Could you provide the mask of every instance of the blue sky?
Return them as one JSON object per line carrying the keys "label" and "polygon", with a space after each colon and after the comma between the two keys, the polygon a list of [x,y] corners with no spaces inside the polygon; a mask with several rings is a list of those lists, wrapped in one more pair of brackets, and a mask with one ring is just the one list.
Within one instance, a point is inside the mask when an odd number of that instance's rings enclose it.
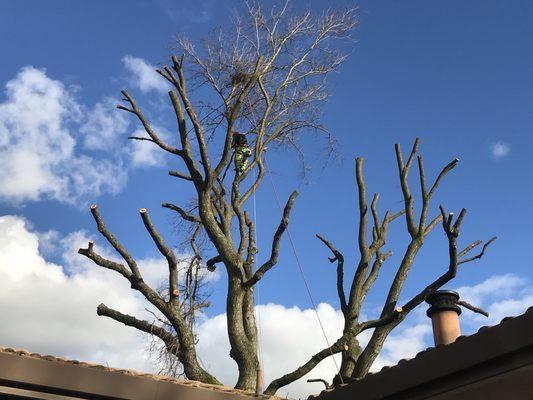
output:
{"label": "blue sky", "polygon": [[[469,209],[460,238],[464,243],[497,235],[498,239],[482,261],[466,265],[449,287],[476,286],[497,276],[512,276],[526,294],[530,295],[531,264],[526,251],[532,240],[533,188],[531,181],[533,137],[533,3],[520,1],[427,2],[359,1],[360,23],[347,61],[330,81],[332,97],[323,105],[325,123],[337,139],[338,160],[324,164],[322,142],[305,140],[312,171],[305,182],[298,178],[296,156],[285,151],[267,155],[276,185],[284,199],[296,187],[300,193],[293,210],[290,227],[315,301],[337,307],[334,267],[327,261],[328,251],[313,237],[317,231],[329,239],[345,254],[347,276],[357,259],[354,157],[365,157],[364,171],[369,193],[380,192],[380,210],[399,209],[401,201],[393,145],[399,142],[406,153],[415,137],[420,137],[427,177],[435,176],[443,165],[458,156],[460,165],[443,181],[433,203],[433,214],[441,202],[449,210]],[[1,160],[0,214],[25,218],[27,231],[41,235],[39,252],[50,264],[67,265],[57,243],[45,251],[44,232],[57,241],[76,231],[95,236],[95,228],[86,204],[97,203],[110,228],[136,257],[144,259],[158,256],[136,213],[141,206],[149,209],[155,223],[171,244],[180,242],[171,215],[158,206],[163,201],[185,204],[191,194],[190,188],[165,173],[176,166],[176,161],[131,147],[125,138],[138,127],[136,122],[112,108],[124,87],[132,92],[160,128],[172,135],[174,129],[165,93],[154,83],[143,89],[131,59],[158,66],[168,61],[176,34],[197,40],[214,28],[229,23],[232,10],[239,7],[239,2],[155,0],[133,2],[5,1],[0,4],[0,47],[2,51],[0,108],[0,117],[10,117],[8,106],[17,100],[4,86],[18,87],[32,79],[46,80],[59,93],[65,112],[47,134],[28,135],[19,125],[20,149],[35,149],[43,137],[57,142],[46,144],[48,150],[43,156],[59,178],[69,176],[68,186],[14,188],[5,171],[32,181],[31,170],[24,161],[8,168]],[[307,309],[310,305],[286,238],[278,264],[259,285],[260,302]],[[447,263],[447,243],[439,225],[422,249],[402,294],[406,298],[445,270]],[[388,247],[393,251],[368,299],[367,312],[373,314],[380,306],[407,237],[403,221],[396,221],[389,234]],[[259,245],[269,243],[280,217],[268,179],[256,196]],[[213,306],[207,313],[210,318],[223,313],[224,278],[213,283]],[[111,115],[107,133],[117,152],[99,147],[98,140],[104,125],[89,124],[103,115]],[[70,155],[54,154],[63,137],[54,128],[75,139],[75,164]],[[328,5],[349,6],[353,2],[298,1],[295,8],[309,6],[318,12]],[[111,178],[97,185],[88,170],[94,167]],[[16,158],[0,140],[0,153],[5,162]],[[475,319],[465,330],[474,330],[485,321]],[[412,190],[418,195],[417,181],[412,179]],[[494,299],[478,298],[488,307]],[[94,296],[94,308],[102,300]]]}

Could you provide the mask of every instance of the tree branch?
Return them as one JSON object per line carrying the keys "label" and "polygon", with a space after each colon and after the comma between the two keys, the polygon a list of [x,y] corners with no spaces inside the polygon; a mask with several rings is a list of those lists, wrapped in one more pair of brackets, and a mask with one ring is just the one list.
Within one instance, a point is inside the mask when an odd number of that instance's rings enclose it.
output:
{"label": "tree branch", "polygon": [[[476,256],[460,262],[458,255],[456,242],[459,234],[460,222],[453,227],[450,224],[451,217],[445,218],[443,216],[443,228],[448,239],[449,251],[449,256],[450,260],[448,270],[443,274],[422,290],[402,307],[403,308],[402,317],[403,317],[422,302],[425,301],[430,294],[437,290],[456,276],[458,266],[462,264],[482,257],[486,249],[497,237],[493,237],[483,245],[483,250]],[[472,247],[469,245],[466,249],[460,252],[459,254],[465,254],[465,250]],[[440,206],[441,212],[445,215],[444,207]],[[464,215],[466,211],[460,213]]]}
{"label": "tree branch", "polygon": [[168,174],[171,176],[177,177],[188,181],[193,181],[193,179],[191,176],[187,175],[184,174],[177,171],[170,170],[169,172],[168,170]]}
{"label": "tree branch", "polygon": [[170,146],[162,141],[154,131],[144,116],[131,96],[124,90],[120,91],[124,96],[127,102],[131,105],[131,109],[127,109],[124,107],[119,105],[117,108],[131,112],[135,114],[143,126],[146,132],[154,143],[164,150],[173,154],[182,155],[182,151],[176,148]]}
{"label": "tree branch", "polygon": [[324,359],[343,350],[343,346],[346,342],[345,338],[341,336],[331,347],[325,348],[311,357],[311,359],[301,366],[292,372],[272,381],[263,393],[265,395],[274,395],[277,390],[282,387],[300,378],[309,372]]}
{"label": "tree branch", "polygon": [[464,301],[460,300],[456,302],[458,303],[457,304],[474,312],[477,313],[484,315],[485,317],[489,317],[489,313],[486,311],[480,308],[474,306]]}
{"label": "tree branch", "polygon": [[127,315],[106,306],[105,304],[101,303],[97,308],[97,315],[101,316],[105,316],[119,322],[149,334],[156,336],[164,342],[168,351],[180,359],[181,358],[179,341],[169,332],[163,328],[155,325],[147,321],[138,319],[133,316]]}
{"label": "tree branch", "polygon": [[359,224],[358,243],[360,252],[362,257],[366,257],[369,251],[366,240],[367,220],[366,188],[365,185],[362,172],[362,168],[363,158],[359,157],[356,160],[356,179],[358,190],[359,216]]}
{"label": "tree branch", "polygon": [[243,285],[248,287],[253,285],[259,281],[267,271],[271,269],[277,262],[280,240],[288,225],[290,212],[295,199],[299,192],[293,191],[288,200],[286,204],[284,209],[282,218],[280,223],[274,235],[272,244],[271,255],[268,261],[265,262],[255,273],[250,279],[243,283]]}
{"label": "tree branch", "polygon": [[333,253],[334,257],[328,258],[331,263],[337,261],[337,290],[339,298],[341,310],[346,317],[348,308],[344,291],[343,281],[343,277],[344,273],[343,270],[344,260],[344,256],[337,250],[334,247],[331,243],[320,235],[316,233],[316,237],[325,244],[332,253]]}
{"label": "tree branch", "polygon": [[325,379],[321,379],[317,378],[318,379],[308,379],[307,382],[312,383],[323,383],[325,386],[326,391],[332,387]]}
{"label": "tree branch", "polygon": [[96,205],[91,205],[90,210],[93,217],[96,222],[98,231],[103,235],[112,246],[122,257],[127,263],[130,269],[133,274],[138,280],[142,280],[140,272],[135,261],[118,241],[112,233],[108,231],[98,210]]}
{"label": "tree branch", "polygon": [[220,255],[216,255],[208,260],[206,263],[207,269],[212,272],[214,272],[216,269],[216,264],[222,262],[223,260],[221,256]]}
{"label": "tree branch", "polygon": [[441,171],[430,189],[428,197],[431,198],[434,192],[438,186],[440,182],[441,179],[450,171],[456,166],[460,159],[456,158],[453,160],[444,167]]}
{"label": "tree branch", "polygon": [[[211,169],[209,161],[208,153],[202,127],[197,115],[188,97],[185,80],[182,67],[175,56],[172,56],[172,67],[179,77],[179,84],[177,80],[173,79],[173,83],[174,83],[182,101],[185,106],[185,109],[193,125],[196,138],[200,153],[200,155],[204,169],[206,181],[210,180]],[[172,77],[171,71],[167,69],[166,70]]]}
{"label": "tree branch", "polygon": [[362,288],[362,293],[364,297],[377,278],[380,269],[385,260],[391,256],[393,252],[389,251],[383,254],[381,252],[378,248],[375,254],[373,263],[372,268],[365,281]]}
{"label": "tree branch", "polygon": [[[481,258],[484,254],[487,247],[495,240],[496,240],[496,237],[492,237],[491,239],[484,244],[481,252],[475,256],[465,259],[459,261],[458,264],[459,265],[476,260]],[[465,253],[471,250],[469,249],[465,249],[459,253],[462,255],[467,254]]]}
{"label": "tree branch", "polygon": [[153,139],[142,137],[130,136],[127,138],[131,140],[142,141],[147,141],[152,143],[156,143],[155,142]]}
{"label": "tree branch", "polygon": [[395,144],[396,155],[401,186],[404,199],[407,225],[408,231],[412,237],[416,236],[418,232],[414,222],[413,205],[413,201],[407,180],[407,175],[415,154],[416,154],[419,142],[419,138],[416,138],[411,151],[407,164],[404,164],[402,156],[401,149],[399,144]]}
{"label": "tree branch", "polygon": [[89,241],[87,249],[80,248],[77,253],[85,256],[90,259],[98,265],[105,268],[115,271],[119,273],[127,279],[130,280],[132,277],[132,273],[127,270],[125,266],[121,264],[104,258],[95,252],[94,253],[93,247],[94,243],[91,241]]}
{"label": "tree branch", "polygon": [[369,329],[381,327],[386,325],[392,322],[400,316],[404,310],[402,307],[397,307],[390,313],[388,313],[380,318],[375,320],[371,320],[360,323],[357,325],[357,329],[354,330],[354,334],[358,334],[364,331]]}
{"label": "tree branch", "polygon": [[162,203],[162,207],[170,209],[179,213],[182,218],[187,221],[195,223],[201,223],[201,222],[200,218],[191,214],[190,214],[183,209],[173,204],[169,203]]}
{"label": "tree branch", "polygon": [[140,214],[143,222],[146,229],[152,238],[161,254],[166,258],[169,269],[169,294],[171,302],[179,297],[178,280],[178,265],[176,257],[173,251],[168,247],[159,233],[157,232],[150,219],[147,210],[144,208],[140,208]]}

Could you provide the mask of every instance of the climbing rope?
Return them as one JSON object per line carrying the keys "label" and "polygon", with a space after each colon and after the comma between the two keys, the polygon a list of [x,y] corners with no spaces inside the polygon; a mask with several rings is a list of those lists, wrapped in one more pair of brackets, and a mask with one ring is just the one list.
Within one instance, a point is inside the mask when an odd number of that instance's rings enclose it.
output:
{"label": "climbing rope", "polygon": [[[301,263],[299,257],[297,253],[295,244],[290,231],[289,227],[286,228],[288,236],[292,249],[301,277],[303,281],[310,301],[314,310],[328,348],[329,348],[338,375],[342,384],[344,384],[344,382],[339,369],[332,350],[323,325],[319,315],[309,286],[305,277]],[[265,157],[265,168],[269,177],[270,182],[274,193],[277,205],[280,212],[283,216],[283,209],[280,202],[277,190]]]}

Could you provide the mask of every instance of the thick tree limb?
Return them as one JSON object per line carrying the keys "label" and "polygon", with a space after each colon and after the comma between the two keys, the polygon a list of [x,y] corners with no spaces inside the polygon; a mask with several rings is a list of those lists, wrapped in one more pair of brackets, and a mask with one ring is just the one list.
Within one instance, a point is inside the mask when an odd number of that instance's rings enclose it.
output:
{"label": "thick tree limb", "polygon": [[173,91],[169,91],[169,96],[171,100],[178,124],[178,127],[182,149],[182,158],[184,161],[197,190],[200,190],[203,186],[203,178],[193,158],[189,141],[183,109],[177,94]]}
{"label": "thick tree limb", "polygon": [[135,261],[118,241],[112,233],[108,231],[98,210],[96,205],[91,205],[90,210],[93,217],[97,224],[97,228],[99,232],[103,235],[112,246],[122,257],[127,263],[130,269],[133,274],[138,280],[142,279],[140,272],[137,265]]}
{"label": "thick tree limb", "polygon": [[171,303],[175,299],[179,297],[178,282],[178,265],[176,257],[172,249],[168,247],[159,233],[157,232],[150,219],[147,211],[144,207],[140,209],[140,214],[145,227],[162,255],[166,258],[169,269],[169,294]]}
{"label": "thick tree limb", "polygon": [[280,223],[274,235],[272,244],[271,255],[268,261],[265,262],[254,274],[250,279],[243,283],[243,285],[248,287],[253,285],[259,281],[267,271],[271,269],[277,262],[280,241],[283,234],[287,228],[289,221],[289,217],[292,206],[299,192],[293,191],[288,200],[286,204],[284,209],[282,218]]}
{"label": "thick tree limb", "polygon": [[204,170],[206,181],[210,181],[211,170],[207,147],[201,123],[191,103],[187,93],[185,77],[184,76],[182,66],[175,56],[172,56],[172,69],[178,74],[179,82],[174,77],[170,69],[165,68],[166,73],[172,78],[172,82],[175,86],[185,107],[185,109],[193,125],[197,143],[200,152],[200,156]]}
{"label": "thick tree limb", "polygon": [[369,250],[366,239],[367,223],[367,216],[366,193],[366,187],[364,182],[362,170],[363,158],[359,157],[356,160],[356,179],[358,190],[359,221],[358,242],[360,252],[362,257],[367,257]]}
{"label": "thick tree limb", "polygon": [[164,342],[168,351],[177,357],[181,358],[179,341],[169,332],[163,328],[155,325],[147,321],[138,319],[136,317],[119,312],[106,306],[105,304],[101,303],[97,308],[97,314],[100,316],[105,316],[131,327],[135,328],[146,333],[156,336]]}

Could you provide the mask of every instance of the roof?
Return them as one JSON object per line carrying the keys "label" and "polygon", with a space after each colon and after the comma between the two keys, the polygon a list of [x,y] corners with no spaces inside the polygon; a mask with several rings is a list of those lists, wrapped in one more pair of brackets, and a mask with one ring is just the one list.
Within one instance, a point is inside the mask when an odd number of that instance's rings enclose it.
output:
{"label": "roof", "polygon": [[[331,400],[353,398],[360,400],[387,399],[407,399],[411,400],[431,398],[440,399],[485,398],[489,397],[474,397],[472,393],[479,394],[483,387],[479,382],[485,382],[484,386],[492,388],[493,398],[533,399],[533,386],[531,382],[533,378],[533,306],[518,317],[505,317],[499,324],[491,327],[483,326],[474,334],[467,336],[461,336],[453,343],[430,348],[420,352],[413,359],[402,359],[394,366],[382,368],[379,372],[367,374],[364,378],[346,383],[335,388],[322,391],[319,395],[308,398],[317,400]],[[458,387],[465,397],[447,395],[443,397],[431,397],[444,393],[459,392]],[[500,392],[505,388],[506,397],[497,397],[496,391]],[[516,390],[523,394],[510,394],[509,390]],[[467,392],[469,387],[477,392]]]}
{"label": "roof", "polygon": [[[156,400],[163,399],[205,399],[238,400],[257,398],[253,393],[247,392],[224,386],[205,384],[200,382],[138,372],[133,370],[112,368],[96,364],[66,359],[49,355],[43,355],[27,351],[0,347],[0,397],[8,393],[13,394],[17,393],[22,397],[22,393],[39,393],[39,397],[23,397],[28,398],[45,399],[52,398],[71,399],[75,398],[106,399]],[[266,396],[259,396],[263,398],[274,398]]]}

